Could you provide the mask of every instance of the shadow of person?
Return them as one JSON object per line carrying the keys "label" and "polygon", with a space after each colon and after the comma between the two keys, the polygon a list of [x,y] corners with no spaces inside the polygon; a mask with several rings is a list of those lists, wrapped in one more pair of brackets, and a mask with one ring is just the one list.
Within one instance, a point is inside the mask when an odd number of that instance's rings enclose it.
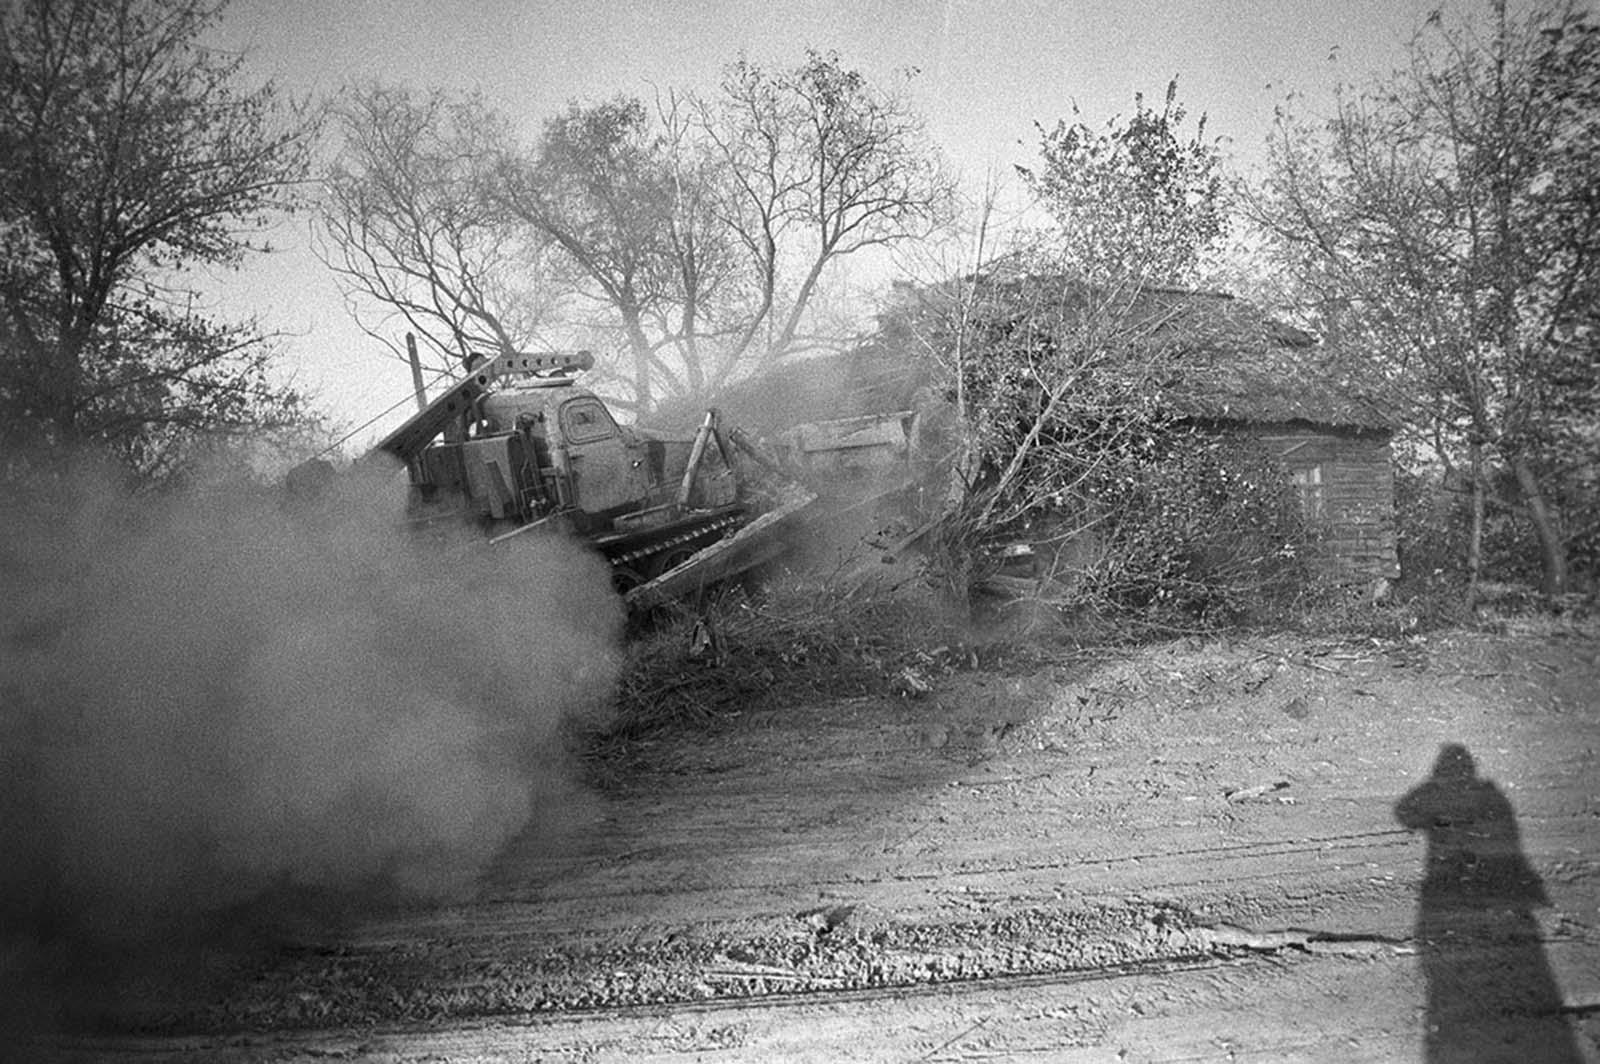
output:
{"label": "shadow of person", "polygon": [[1516,1062],[1520,1064],[1580,1064],[1584,1060],[1561,1010],[1562,998],[1543,951],[1533,908],[1549,904],[1542,882],[1522,854],[1513,807],[1494,782],[1479,777],[1469,751],[1459,744],[1442,745],[1430,777],[1406,794],[1395,806],[1395,818],[1405,827],[1427,832],[1427,867],[1421,887],[1416,934],[1428,990],[1425,1049],[1427,1062]]}

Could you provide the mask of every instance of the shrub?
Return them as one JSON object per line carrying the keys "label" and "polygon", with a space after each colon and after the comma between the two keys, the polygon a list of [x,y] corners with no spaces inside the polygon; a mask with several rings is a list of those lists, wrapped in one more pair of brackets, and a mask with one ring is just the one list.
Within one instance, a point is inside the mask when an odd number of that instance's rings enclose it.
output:
{"label": "shrub", "polygon": [[[994,574],[1005,564],[1003,546],[1025,542],[1031,550],[1032,568],[1002,583],[1013,592],[1026,588],[1072,623],[1094,626],[1097,638],[1208,630],[1265,620],[1286,610],[1307,587],[1307,557],[1316,550],[1315,538],[1301,516],[1299,501],[1281,463],[1254,439],[1178,424],[1147,432],[1118,452],[1103,452],[1098,467],[1052,500],[1042,491],[1025,519],[978,533],[973,518],[953,520],[938,553],[952,584],[964,576],[973,587],[995,586]],[[963,562],[966,572],[956,572],[951,559]]]}
{"label": "shrub", "polygon": [[[1406,590],[1415,594],[1445,586],[1465,593],[1471,518],[1471,497],[1461,478],[1428,468],[1401,467],[1395,470],[1397,530],[1401,569]],[[1515,481],[1508,475],[1492,477],[1483,526],[1481,576],[1486,581],[1537,587],[1541,580],[1540,551],[1533,525],[1521,507]],[[1596,535],[1583,525],[1581,505],[1566,506],[1567,523],[1575,526],[1568,540],[1569,561],[1576,576],[1593,575],[1593,549],[1586,537]]]}
{"label": "shrub", "polygon": [[1108,485],[1106,496],[1112,515],[1110,523],[1111,562],[1098,573],[1098,594],[1109,605],[1140,627],[1183,629],[1225,627],[1261,617],[1263,611],[1290,603],[1306,584],[1305,558],[1313,542],[1300,514],[1298,500],[1281,464],[1254,440],[1185,426],[1168,431],[1162,447],[1120,484]]}

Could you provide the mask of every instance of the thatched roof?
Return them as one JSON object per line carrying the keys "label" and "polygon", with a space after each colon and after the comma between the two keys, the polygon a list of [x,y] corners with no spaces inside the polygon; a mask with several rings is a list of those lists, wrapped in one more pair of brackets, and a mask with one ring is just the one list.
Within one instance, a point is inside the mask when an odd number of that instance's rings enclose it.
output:
{"label": "thatched roof", "polygon": [[[1197,419],[1253,423],[1301,422],[1358,430],[1390,430],[1396,420],[1339,365],[1338,353],[1310,333],[1273,319],[1246,301],[1224,293],[1168,288],[1146,288],[1130,294],[1112,294],[1058,277],[1003,272],[927,288],[899,287],[896,302],[884,315],[878,347],[904,343],[928,308],[942,304],[947,315],[956,285],[967,285],[968,315],[994,333],[996,323],[1028,323],[1026,334],[1064,347],[1090,336],[1128,352],[1131,366],[1143,354],[1160,351],[1164,376],[1155,383],[1170,410]],[[1006,340],[1015,343],[1016,330]]]}
{"label": "thatched roof", "polygon": [[1338,366],[1337,354],[1311,334],[1270,318],[1248,302],[1220,293],[1154,289],[1141,294],[1142,309],[1158,321],[1153,337],[1179,348],[1175,375],[1161,387],[1171,409],[1194,418],[1255,423],[1302,422],[1353,429],[1390,429],[1394,423],[1381,404]]}
{"label": "thatched roof", "polygon": [[[1061,278],[1014,275],[980,278],[972,312],[993,324],[1011,315],[1020,320],[1048,304],[1046,317],[1059,334],[1073,334],[1092,313],[1113,321],[1118,341],[1130,352],[1160,349],[1166,376],[1155,384],[1172,412],[1195,419],[1259,424],[1301,422],[1350,430],[1386,430],[1395,424],[1379,402],[1337,369],[1337,353],[1309,333],[1273,319],[1248,302],[1221,293],[1147,287],[1106,309],[1106,299]],[[726,387],[710,401],[721,409],[726,422],[762,435],[800,424],[905,409],[913,405],[915,392],[933,379],[928,357],[930,315],[949,314],[957,284],[975,284],[969,279],[930,287],[897,286],[895,298],[881,314],[877,334],[848,352],[794,360]],[[693,424],[704,405],[675,403],[651,416],[652,424]]]}

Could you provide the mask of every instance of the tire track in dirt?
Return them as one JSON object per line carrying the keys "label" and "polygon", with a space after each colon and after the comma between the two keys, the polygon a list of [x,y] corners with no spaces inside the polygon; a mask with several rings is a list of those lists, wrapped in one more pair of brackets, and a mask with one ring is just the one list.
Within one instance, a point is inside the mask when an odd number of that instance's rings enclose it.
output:
{"label": "tire track in dirt", "polygon": [[[345,934],[266,963],[257,981],[228,992],[219,1031],[290,1021],[316,1030],[253,1041],[272,1060],[335,1056],[355,1060],[921,1060],[1103,1060],[1121,1050],[1127,1060],[1414,1060],[1425,988],[1415,959],[1395,947],[1413,931],[1425,842],[1394,823],[1392,803],[1424,774],[1438,742],[1466,742],[1516,800],[1525,850],[1563,915],[1589,921],[1600,886],[1592,768],[1600,731],[1591,714],[1556,713],[1543,695],[1509,701],[1472,672],[1477,642],[1463,650],[1462,679],[1438,696],[1434,677],[1381,664],[1279,673],[1246,699],[1226,684],[1143,682],[1138,662],[1119,671],[1115,696],[1044,683],[1032,717],[1002,700],[806,707],[662,745],[596,802],[602,814],[580,844],[554,856],[511,848],[477,898],[453,908],[372,918]],[[1567,988],[1600,989],[1594,936],[1556,922],[1543,941]],[[1293,785],[1253,802],[1230,802],[1224,795],[1282,779]],[[1194,673],[1187,652],[1158,652],[1159,672]],[[297,1017],[251,1010],[280,1001],[304,1002]],[[1279,710],[1292,693],[1310,716]],[[1205,668],[1223,649],[1190,654]],[[229,1058],[197,1049],[183,1060]]]}
{"label": "tire track in dirt", "polygon": [[[888,882],[903,883],[946,880],[952,878],[995,876],[1176,861],[1191,862],[1199,860],[1240,861],[1359,850],[1415,846],[1414,834],[1404,829],[1383,829],[1373,831],[1255,841],[1173,850],[1146,850],[1128,853],[1084,855],[1065,859],[966,864],[933,870],[892,872],[879,875],[838,878],[803,877],[695,884],[662,884],[652,887],[586,890],[581,893],[554,891],[540,893],[541,902],[550,903],[632,898],[667,895],[731,892],[769,892],[798,884],[821,888],[845,887],[860,888]],[[1187,884],[1188,880],[1144,880],[1153,887]]]}

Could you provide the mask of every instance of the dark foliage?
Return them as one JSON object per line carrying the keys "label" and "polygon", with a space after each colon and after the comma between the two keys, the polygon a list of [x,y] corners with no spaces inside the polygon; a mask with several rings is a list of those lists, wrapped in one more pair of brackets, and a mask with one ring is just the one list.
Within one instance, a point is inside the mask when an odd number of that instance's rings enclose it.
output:
{"label": "dark foliage", "polygon": [[196,440],[296,423],[302,413],[300,397],[271,378],[271,347],[252,324],[221,321],[202,310],[189,270],[236,266],[272,213],[290,204],[294,183],[305,173],[310,129],[301,115],[286,112],[270,86],[246,91],[238,85],[242,59],[205,48],[200,41],[219,16],[220,6],[192,0],[25,0],[0,10],[0,414],[0,432],[13,454],[84,447],[115,456],[138,477],[161,478],[185,463]]}

